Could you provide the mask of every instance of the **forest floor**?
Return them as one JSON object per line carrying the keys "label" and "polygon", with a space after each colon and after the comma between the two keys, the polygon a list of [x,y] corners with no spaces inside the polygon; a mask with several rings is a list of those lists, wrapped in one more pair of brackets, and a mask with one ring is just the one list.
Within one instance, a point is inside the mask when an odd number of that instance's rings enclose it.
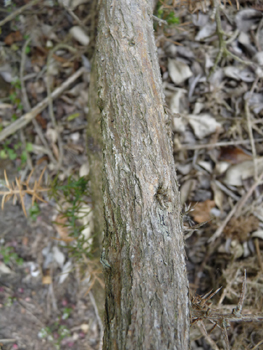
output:
{"label": "forest floor", "polygon": [[[89,76],[91,65],[89,60],[94,47],[90,37],[91,13],[90,0],[73,0],[68,7],[64,1],[41,0],[35,1],[13,0],[0,10],[0,190],[15,198],[14,189],[6,188],[5,170],[10,183],[20,177],[17,186],[21,185],[20,191],[27,189],[21,205],[18,191],[16,200],[6,202],[0,213],[0,327],[0,348],[24,350],[51,349],[101,349],[103,330],[102,320],[91,288],[95,282],[103,286],[100,263],[90,257],[88,248],[81,239],[89,242],[92,229],[91,205],[86,182],[81,182],[89,173],[85,131],[87,126]],[[155,15],[154,28],[166,102],[170,111],[175,161],[183,208],[188,275],[193,306],[206,312],[229,313],[238,306],[250,322],[238,320],[225,327],[223,315],[217,324],[210,319],[192,319],[191,336],[191,349],[263,349],[263,256],[263,217],[262,194],[263,162],[263,33],[262,6],[252,1],[222,6],[216,10],[209,5],[197,2],[190,8],[168,0],[159,2]],[[29,176],[33,168],[32,179],[38,180],[44,170],[42,181],[34,187]],[[31,122],[20,124],[27,112],[31,118]],[[32,195],[38,195],[38,202],[32,206]],[[211,291],[218,291],[211,299],[205,294]],[[72,220],[80,210],[85,216]],[[47,195],[47,188],[52,188],[53,198]],[[80,242],[81,252],[73,247]],[[56,183],[50,183],[58,175]],[[76,232],[82,232],[76,240]]]}

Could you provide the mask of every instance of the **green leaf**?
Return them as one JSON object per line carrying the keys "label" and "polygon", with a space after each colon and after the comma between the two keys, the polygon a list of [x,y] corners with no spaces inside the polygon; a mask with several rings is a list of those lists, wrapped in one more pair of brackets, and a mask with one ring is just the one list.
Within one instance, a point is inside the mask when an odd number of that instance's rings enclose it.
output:
{"label": "green leaf", "polygon": [[17,258],[16,261],[17,265],[19,266],[23,265],[24,261],[22,258]]}
{"label": "green leaf", "polygon": [[27,158],[27,152],[24,150],[21,155],[21,162],[24,163],[26,162]]}
{"label": "green leaf", "polygon": [[19,142],[15,144],[14,147],[15,150],[19,149],[21,146],[21,142]]}
{"label": "green leaf", "polygon": [[31,50],[30,46],[27,46],[25,50],[25,53],[28,54],[32,51]]}
{"label": "green leaf", "polygon": [[38,204],[36,203],[35,202],[33,206],[31,206],[31,208],[29,210],[29,214],[30,218],[34,221],[36,221],[38,216],[39,216],[40,212],[40,209]]}
{"label": "green leaf", "polygon": [[80,115],[80,113],[75,113],[67,117],[67,120],[70,121],[71,121],[79,117]]}
{"label": "green leaf", "polygon": [[9,97],[11,102],[14,102],[16,98],[16,94],[14,93],[12,93],[12,95],[11,93]]}
{"label": "green leaf", "polygon": [[162,8],[159,8],[157,12],[157,16],[158,18],[162,18],[163,15],[163,11],[164,12]]}
{"label": "green leaf", "polygon": [[10,149],[7,149],[8,156],[10,160],[14,160],[18,157],[17,156],[16,152],[12,149],[8,148]]}
{"label": "green leaf", "polygon": [[1,150],[0,153],[0,158],[2,159],[6,159],[8,157],[6,151],[5,150]]}
{"label": "green leaf", "polygon": [[33,150],[33,146],[32,143],[26,143],[26,149],[29,153],[30,152]]}
{"label": "green leaf", "polygon": [[167,17],[166,20],[168,24],[179,24],[180,22],[180,21],[179,17],[176,17],[174,13],[175,12],[170,12]]}

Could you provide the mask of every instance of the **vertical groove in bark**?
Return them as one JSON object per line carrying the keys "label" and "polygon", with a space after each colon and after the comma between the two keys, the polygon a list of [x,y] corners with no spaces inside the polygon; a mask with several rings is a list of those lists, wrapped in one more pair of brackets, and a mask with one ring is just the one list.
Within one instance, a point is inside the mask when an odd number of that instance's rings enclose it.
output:
{"label": "vertical groove in bark", "polygon": [[95,249],[99,254],[102,238],[102,232],[104,231],[105,223],[103,214],[102,183],[102,169],[103,159],[102,152],[103,144],[101,130],[101,117],[99,109],[97,105],[98,98],[97,73],[97,67],[95,59],[93,59],[91,75],[90,75],[89,98],[89,111],[88,115],[87,138],[87,146],[90,169],[90,188],[93,206],[94,235],[95,233],[94,241]]}
{"label": "vertical groove in bark", "polygon": [[99,107],[102,113],[102,122],[104,169],[104,199],[106,226],[104,242],[106,257],[112,269],[105,269],[106,287],[106,307],[104,343],[104,349],[154,349],[159,350],[176,349],[181,350],[188,349],[189,336],[188,303],[188,287],[184,257],[184,245],[181,228],[179,195],[172,152],[171,143],[167,135],[167,118],[163,106],[164,101],[151,19],[152,11],[152,0],[138,0],[102,0],[100,12],[96,59],[98,66]]}

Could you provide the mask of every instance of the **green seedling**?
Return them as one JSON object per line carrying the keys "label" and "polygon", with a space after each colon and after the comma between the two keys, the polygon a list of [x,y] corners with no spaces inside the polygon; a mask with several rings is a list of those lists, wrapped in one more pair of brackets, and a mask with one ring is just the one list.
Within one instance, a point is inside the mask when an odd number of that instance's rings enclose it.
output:
{"label": "green seedling", "polygon": [[23,259],[18,257],[17,253],[14,252],[14,248],[12,247],[1,247],[0,250],[0,260],[2,260],[5,264],[9,264],[13,263],[19,266],[21,266],[23,263]]}
{"label": "green seedling", "polygon": [[26,46],[25,51],[26,54],[28,54],[32,51],[31,50],[30,46]]}
{"label": "green seedling", "polygon": [[61,347],[61,342],[64,338],[69,337],[71,333],[67,326],[59,324],[59,322],[55,322],[49,327],[44,327],[39,331],[38,336],[41,339],[46,339],[50,342],[55,346],[55,348],[59,350]]}
{"label": "green seedling", "polygon": [[63,311],[62,319],[65,320],[69,318],[72,312],[72,309],[70,308],[64,308]]}
{"label": "green seedling", "polygon": [[7,159],[14,160],[20,157],[21,161],[21,166],[22,166],[26,163],[27,157],[27,152],[31,152],[33,148],[31,143],[26,143],[26,150],[21,150],[22,145],[21,142],[19,142],[13,145],[9,145],[11,144],[7,142],[2,145],[2,149],[3,148],[0,152],[0,158],[3,159]]}
{"label": "green seedling", "polygon": [[79,117],[80,115],[81,114],[77,112],[77,113],[72,114],[67,117],[67,120],[70,121],[71,121]]}
{"label": "green seedling", "polygon": [[[80,224],[81,215],[81,211],[83,206],[86,202],[87,196],[89,193],[88,177],[83,177],[76,179],[69,177],[66,184],[63,183],[56,178],[53,182],[51,189],[49,193],[49,197],[54,199],[56,203],[60,203],[60,214],[62,218],[65,222],[65,224],[57,223],[54,224],[61,225],[67,228],[69,232],[69,237],[74,238],[74,245],[69,245],[67,246],[69,254],[77,260],[79,260],[84,256],[82,255],[88,256],[90,255],[91,247],[87,243],[86,239],[81,233],[85,227]],[[88,214],[86,211],[83,216]]]}
{"label": "green seedling", "polygon": [[173,10],[167,9],[163,7],[162,3],[158,3],[157,8],[157,17],[161,19],[166,21],[168,25],[169,26],[176,25],[180,24],[180,20],[179,17],[175,16],[175,14]]}
{"label": "green seedling", "polygon": [[16,298],[15,297],[11,297],[9,296],[4,304],[5,307],[11,307],[16,300]]}
{"label": "green seedling", "polygon": [[[23,110],[23,106],[20,96],[19,98],[21,87],[21,82],[19,79],[15,79],[15,80],[11,82],[11,84],[13,87],[13,91],[10,95],[9,98],[12,104],[16,105],[18,110]],[[17,45],[13,44],[11,48],[15,51],[20,48],[16,47],[18,48],[14,47]]]}
{"label": "green seedling", "polygon": [[39,216],[40,212],[40,210],[39,206],[35,201],[34,206],[33,204],[29,210],[29,215],[32,220],[32,221],[36,221],[38,216]]}

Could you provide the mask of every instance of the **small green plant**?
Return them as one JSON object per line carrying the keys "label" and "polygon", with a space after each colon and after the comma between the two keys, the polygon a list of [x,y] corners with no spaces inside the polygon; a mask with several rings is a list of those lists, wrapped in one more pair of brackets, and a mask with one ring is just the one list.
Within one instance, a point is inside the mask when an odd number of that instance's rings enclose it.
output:
{"label": "small green plant", "polygon": [[7,7],[7,11],[10,12],[12,12],[16,7],[16,5],[10,0],[5,0],[5,2],[4,6]]}
{"label": "small green plant", "polygon": [[[89,195],[89,179],[86,177],[82,177],[75,179],[70,176],[66,182],[59,181],[57,176],[49,188],[42,188],[42,179],[45,169],[43,169],[38,181],[35,181],[34,185],[30,184],[30,180],[34,170],[30,173],[27,180],[22,182],[16,178],[16,183],[10,183],[5,172],[5,191],[0,191],[0,195],[2,195],[2,210],[6,202],[12,198],[17,198],[20,200],[25,216],[27,216],[24,200],[25,193],[32,196],[32,206],[29,213],[32,220],[36,220],[40,211],[36,201],[37,200],[45,202],[42,196],[44,192],[48,192],[48,197],[55,200],[59,207],[59,219],[53,223],[58,227],[60,226],[67,229],[66,238],[60,239],[69,244],[67,245],[69,255],[79,261],[85,256],[91,258],[92,256],[92,245],[89,243],[92,237],[87,237],[82,233],[88,223],[88,216],[91,210],[87,204],[87,200]],[[73,245],[69,243],[73,241]]]}
{"label": "small green plant", "polygon": [[29,211],[29,215],[32,221],[36,221],[38,216],[39,216],[40,212],[40,209],[38,203],[35,202],[30,208]]}
{"label": "small green plant", "polygon": [[87,215],[87,212],[82,210],[86,202],[87,196],[89,193],[88,177],[81,177],[78,179],[74,179],[73,177],[69,177],[66,184],[63,183],[56,178],[53,182],[49,193],[49,197],[54,199],[60,205],[60,216],[63,223],[59,222],[55,222],[56,225],[59,225],[68,229],[68,236],[74,239],[74,245],[68,245],[67,247],[69,254],[77,260],[81,259],[83,255],[88,256],[90,255],[91,247],[87,243],[86,238],[81,234],[85,227],[84,225],[80,223],[83,216]]}
{"label": "small green plant", "polygon": [[28,54],[32,51],[31,50],[30,46],[26,46],[25,51],[26,54]]}
{"label": "small green plant", "polygon": [[27,152],[31,152],[33,148],[31,143],[26,143],[26,150],[22,150],[22,144],[21,142],[17,142],[17,143],[13,145],[9,142],[5,142],[2,146],[2,150],[0,152],[0,158],[3,159],[7,159],[14,160],[20,157],[21,161],[21,166],[22,166],[26,163],[27,157]]}
{"label": "small green plant", "polygon": [[72,312],[72,309],[70,308],[64,308],[63,310],[62,319],[65,320],[69,318]]}
{"label": "small green plant", "polygon": [[11,84],[13,87],[12,92],[9,97],[10,101],[15,105],[16,105],[18,110],[23,110],[23,106],[20,96],[19,98],[21,87],[21,81],[19,79],[15,79],[15,80],[11,82]]}
{"label": "small green plant", "polygon": [[6,264],[14,263],[19,266],[23,264],[23,259],[18,256],[15,252],[13,247],[7,246],[9,247],[1,247],[0,250],[0,260],[1,260]]}
{"label": "small green plant", "polygon": [[168,26],[176,25],[180,24],[180,20],[179,17],[175,16],[173,9],[167,8],[161,3],[159,2],[157,6],[157,17],[167,22]]}
{"label": "small green plant", "polygon": [[11,82],[11,85],[16,89],[21,90],[21,81],[19,79],[15,79],[15,80]]}
{"label": "small green plant", "polygon": [[39,330],[38,337],[42,339],[46,339],[50,342],[55,346],[55,348],[59,350],[61,347],[61,341],[65,338],[70,336],[70,331],[66,325],[62,324],[59,322],[63,319],[63,315],[60,320],[55,322],[51,326],[43,327],[40,331]]}
{"label": "small green plant", "polygon": [[4,304],[5,307],[11,307],[16,300],[16,298],[14,297],[9,297],[11,296],[7,297],[7,298]]}

